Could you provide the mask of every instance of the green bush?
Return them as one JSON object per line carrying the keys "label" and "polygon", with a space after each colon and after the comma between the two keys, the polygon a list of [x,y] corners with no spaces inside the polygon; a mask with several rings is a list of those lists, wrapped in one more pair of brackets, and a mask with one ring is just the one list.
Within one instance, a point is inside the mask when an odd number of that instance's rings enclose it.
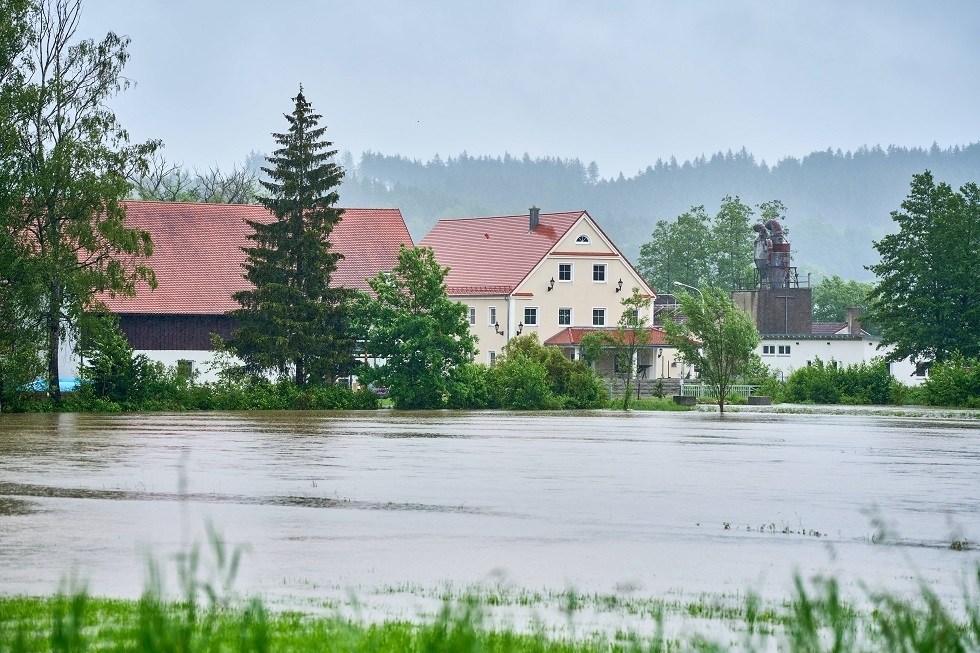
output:
{"label": "green bush", "polygon": [[756,396],[769,396],[774,404],[783,402],[785,394],[785,383],[774,376],[768,376],[760,380],[758,387],[751,393]]}
{"label": "green bush", "polygon": [[482,365],[471,363],[455,368],[451,374],[452,382],[446,400],[447,408],[458,409],[484,409],[490,406],[490,393],[488,382],[492,368]]}
{"label": "green bush", "polygon": [[548,372],[544,365],[518,351],[507,355],[506,359],[491,368],[488,383],[492,405],[494,407],[513,410],[530,410],[557,409],[562,407],[562,400],[553,393],[549,383]]}
{"label": "green bush", "polygon": [[487,382],[489,407],[529,410],[548,409],[589,409],[606,407],[608,400],[608,394],[602,382],[584,362],[568,360],[558,348],[545,347],[540,344],[535,333],[511,339],[496,365],[488,370]]}
{"label": "green bush", "polygon": [[[344,386],[328,384],[311,384],[299,389],[290,379],[274,382],[261,378],[226,379],[213,383],[198,383],[195,379],[178,373],[174,367],[166,368],[157,362],[146,366],[146,373],[129,393],[118,390],[102,395],[94,384],[88,381],[83,382],[78,391],[64,394],[60,410],[64,412],[178,411],[193,410],[371,410],[379,408],[379,401],[374,392],[365,387],[355,392]],[[41,412],[55,409],[48,401],[40,401],[27,406],[26,410]]]}
{"label": "green bush", "polygon": [[921,401],[927,405],[976,408],[980,408],[980,362],[976,359],[968,359],[957,353],[942,363],[935,363],[930,367],[929,374],[921,389]]}
{"label": "green bush", "polygon": [[826,364],[817,357],[811,365],[795,370],[785,382],[783,400],[800,403],[837,404],[890,404],[900,391],[894,388],[899,384],[890,373],[885,362],[879,359],[869,363],[863,363],[842,367],[832,360]]}
{"label": "green bush", "polygon": [[152,379],[160,374],[163,366],[156,366],[144,355],[135,355],[126,338],[120,330],[118,317],[112,314],[96,314],[84,316],[79,351],[82,361],[79,370],[81,401],[91,402],[97,399],[122,404],[144,400]]}

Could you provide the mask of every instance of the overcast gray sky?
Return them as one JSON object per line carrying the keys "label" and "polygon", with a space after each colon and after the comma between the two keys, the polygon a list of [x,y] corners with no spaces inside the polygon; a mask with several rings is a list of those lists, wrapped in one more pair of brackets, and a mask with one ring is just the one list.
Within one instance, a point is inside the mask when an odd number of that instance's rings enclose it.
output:
{"label": "overcast gray sky", "polygon": [[684,159],[742,147],[769,162],[829,147],[853,150],[862,145],[945,146],[980,141],[980,3],[972,0],[668,1],[637,2],[501,0],[484,1],[264,0],[84,0],[82,36],[98,38],[110,30],[132,37],[127,75],[138,83],[111,103],[134,139],[162,138],[166,158],[199,167],[239,163],[250,150],[271,151],[273,131],[282,131],[300,82],[328,128],[328,136],[342,152],[371,150],[423,159],[460,153],[574,157],[599,163],[601,176],[631,175],[662,157]]}

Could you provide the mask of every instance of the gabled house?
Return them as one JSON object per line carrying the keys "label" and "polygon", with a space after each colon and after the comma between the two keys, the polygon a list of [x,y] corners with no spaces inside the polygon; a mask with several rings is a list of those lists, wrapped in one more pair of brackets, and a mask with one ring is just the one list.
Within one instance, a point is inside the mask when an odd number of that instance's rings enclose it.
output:
{"label": "gabled house", "polygon": [[[544,214],[533,206],[527,214],[519,215],[440,220],[419,245],[432,248],[439,264],[451,268],[445,280],[450,298],[468,305],[471,332],[479,338],[480,362],[492,364],[506,343],[515,336],[536,332],[542,343],[558,344],[553,338],[570,329],[578,329],[573,333],[615,327],[622,314],[621,300],[637,287],[642,295],[652,298],[656,295],[586,210]],[[572,344],[565,347],[574,356],[578,346]],[[653,313],[646,315],[649,324]]]}
{"label": "gabled house", "polygon": [[[184,361],[203,372],[203,366],[211,357],[210,333],[228,338],[238,325],[226,312],[240,307],[231,297],[235,292],[247,289],[248,283],[243,276],[246,256],[242,248],[252,244],[247,238],[251,230],[244,220],[271,221],[273,216],[262,205],[240,205],[130,201],[126,205],[128,226],[146,230],[151,234],[154,250],[148,262],[157,275],[158,287],[152,291],[144,285],[133,298],[102,298],[109,310],[119,316],[121,328],[134,349],[168,365]],[[395,266],[400,245],[414,246],[399,209],[354,209],[347,209],[330,235],[332,247],[343,255],[332,278],[333,285],[368,291],[366,279]]]}

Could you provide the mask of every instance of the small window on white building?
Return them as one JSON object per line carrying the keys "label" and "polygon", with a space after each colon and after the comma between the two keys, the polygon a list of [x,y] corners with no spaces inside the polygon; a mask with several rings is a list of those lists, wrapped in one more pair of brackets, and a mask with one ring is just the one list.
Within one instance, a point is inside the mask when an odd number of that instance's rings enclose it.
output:
{"label": "small window on white building", "polygon": [[491,366],[495,365],[496,359],[496,352],[492,350],[488,352],[488,365]]}
{"label": "small window on white building", "polygon": [[774,355],[775,353],[775,346],[773,345],[763,345],[763,349],[762,354],[765,355]]}
{"label": "small window on white building", "polygon": [[488,326],[494,326],[497,322],[496,311],[495,307],[492,306],[488,308]]}
{"label": "small window on white building", "polygon": [[593,281],[599,283],[599,282],[604,283],[606,280],[606,264],[593,264]]}
{"label": "small window on white building", "polygon": [[525,307],[524,312],[524,326],[537,326],[538,322],[538,311],[537,307]]}
{"label": "small window on white building", "polygon": [[469,307],[469,324],[474,327],[476,323],[476,307]]}
{"label": "small window on white building", "polygon": [[559,265],[559,281],[568,282],[572,281],[572,263],[564,263]]}
{"label": "small window on white building", "polygon": [[589,236],[585,234],[580,234],[576,239],[575,243],[581,245],[587,245],[591,243]]}
{"label": "small window on white building", "polygon": [[561,326],[570,326],[572,323],[572,308],[558,308],[558,324]]}
{"label": "small window on white building", "polygon": [[605,308],[593,308],[593,326],[605,326]]}
{"label": "small window on white building", "polygon": [[791,345],[778,345],[778,355],[791,355]]}

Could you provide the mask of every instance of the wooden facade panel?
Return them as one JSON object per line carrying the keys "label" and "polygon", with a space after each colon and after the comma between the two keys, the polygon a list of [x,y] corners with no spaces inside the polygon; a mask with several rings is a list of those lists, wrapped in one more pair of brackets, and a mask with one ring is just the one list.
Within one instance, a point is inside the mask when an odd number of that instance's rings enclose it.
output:
{"label": "wooden facade panel", "polygon": [[234,318],[223,315],[194,315],[120,314],[120,328],[133,348],[139,350],[211,350],[210,335],[215,333],[227,339],[238,326]]}

